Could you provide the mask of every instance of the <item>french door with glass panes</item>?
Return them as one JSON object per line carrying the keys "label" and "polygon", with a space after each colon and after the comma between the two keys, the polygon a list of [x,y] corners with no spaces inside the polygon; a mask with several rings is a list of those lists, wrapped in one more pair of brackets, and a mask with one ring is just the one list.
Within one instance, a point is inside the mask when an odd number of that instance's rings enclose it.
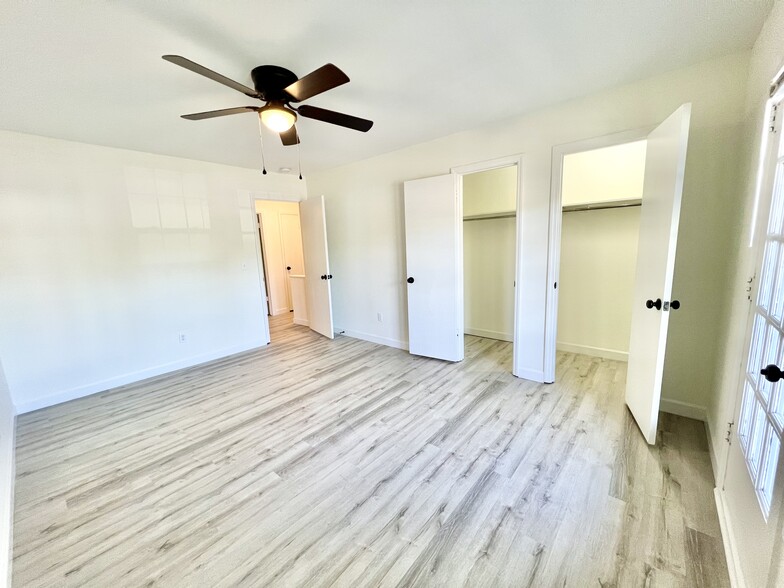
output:
{"label": "french door with glass panes", "polygon": [[736,575],[742,577],[738,585],[755,586],[779,586],[782,570],[774,560],[773,554],[784,498],[781,444],[784,427],[784,386],[779,368],[784,368],[784,204],[784,143],[782,139],[781,108],[775,100],[769,103],[769,123],[761,156],[763,172],[758,196],[759,224],[755,245],[760,255],[757,266],[758,287],[753,297],[749,320],[751,329],[738,405],[735,412],[735,431],[732,435],[720,497],[726,517],[735,560]]}

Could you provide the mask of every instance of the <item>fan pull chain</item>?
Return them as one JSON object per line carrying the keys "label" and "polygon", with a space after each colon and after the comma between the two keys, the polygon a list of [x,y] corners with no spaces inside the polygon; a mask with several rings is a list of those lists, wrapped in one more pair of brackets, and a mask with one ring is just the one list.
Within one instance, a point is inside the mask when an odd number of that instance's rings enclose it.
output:
{"label": "fan pull chain", "polygon": [[264,155],[263,140],[262,126],[260,117],[256,117],[258,118],[259,132],[260,143],[261,147],[262,166],[262,170],[263,176],[267,174]]}
{"label": "fan pull chain", "polygon": [[301,143],[298,136],[297,142],[298,160],[299,175],[299,179],[302,180],[303,178],[302,174],[301,157],[301,146],[300,148]]}

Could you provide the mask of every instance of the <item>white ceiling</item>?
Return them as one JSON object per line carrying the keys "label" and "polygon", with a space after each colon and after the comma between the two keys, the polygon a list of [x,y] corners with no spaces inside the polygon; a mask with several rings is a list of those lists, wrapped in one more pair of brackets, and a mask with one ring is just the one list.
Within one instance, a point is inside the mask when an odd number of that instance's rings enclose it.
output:
{"label": "white ceiling", "polygon": [[[138,0],[87,2],[81,0],[38,1],[2,0],[0,12],[0,128],[72,140],[249,167],[259,167],[258,126],[252,113],[197,122],[180,119],[181,114],[255,103],[246,96],[160,59],[161,54],[179,54],[250,86],[251,68],[266,63],[284,66],[301,76],[329,61],[339,66],[353,81],[306,102],[374,120],[376,124],[367,135],[304,118],[298,123],[304,172],[336,166],[516,115],[536,108],[750,47],[771,7],[772,0],[484,0],[393,1],[369,0],[186,1]],[[265,140],[268,169],[297,165],[296,147],[283,148],[271,133]]]}

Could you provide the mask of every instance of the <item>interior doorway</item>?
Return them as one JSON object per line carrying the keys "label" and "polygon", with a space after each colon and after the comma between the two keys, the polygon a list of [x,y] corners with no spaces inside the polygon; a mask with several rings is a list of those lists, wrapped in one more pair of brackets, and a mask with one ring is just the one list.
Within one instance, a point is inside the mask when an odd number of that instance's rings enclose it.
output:
{"label": "interior doorway", "polygon": [[556,350],[628,362],[641,207],[643,199],[646,141],[640,140],[601,148],[565,154],[562,163],[560,259],[558,287],[557,329]]}
{"label": "interior doorway", "polygon": [[293,324],[307,325],[307,305],[305,289],[305,271],[299,206],[297,202],[276,201],[256,199],[254,204],[259,234],[261,271],[264,277],[266,305],[266,310],[270,327],[270,336],[273,341],[277,332]]}
{"label": "interior doorway", "polygon": [[[511,165],[488,170],[465,174],[462,178],[464,300],[464,329],[467,345],[471,343],[471,336],[508,342],[514,342],[514,305],[517,196],[517,166]],[[512,351],[510,345],[508,355],[511,360]]]}

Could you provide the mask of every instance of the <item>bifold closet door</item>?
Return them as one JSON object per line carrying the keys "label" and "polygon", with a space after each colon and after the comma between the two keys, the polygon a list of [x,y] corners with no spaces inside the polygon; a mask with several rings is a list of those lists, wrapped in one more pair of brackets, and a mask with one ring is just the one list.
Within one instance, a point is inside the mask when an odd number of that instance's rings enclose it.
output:
{"label": "bifold closet door", "polygon": [[409,341],[409,350],[412,354],[452,361],[460,361],[464,358],[463,315],[462,228],[462,219],[458,196],[458,177],[455,173],[405,182],[404,191]]}

